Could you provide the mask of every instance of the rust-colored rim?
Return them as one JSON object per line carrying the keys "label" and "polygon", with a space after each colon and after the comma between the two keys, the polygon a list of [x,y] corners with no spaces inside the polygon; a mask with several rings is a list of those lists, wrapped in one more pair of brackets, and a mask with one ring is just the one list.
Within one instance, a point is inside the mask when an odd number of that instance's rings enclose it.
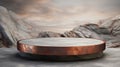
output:
{"label": "rust-colored rim", "polygon": [[17,45],[17,49],[21,52],[33,54],[42,55],[81,55],[92,54],[101,52],[105,50],[105,44],[107,44],[103,41],[104,42],[98,45],[94,45],[84,46],[78,46],[64,47],[56,47],[42,46],[29,45],[20,43],[21,39],[20,41],[18,41]]}

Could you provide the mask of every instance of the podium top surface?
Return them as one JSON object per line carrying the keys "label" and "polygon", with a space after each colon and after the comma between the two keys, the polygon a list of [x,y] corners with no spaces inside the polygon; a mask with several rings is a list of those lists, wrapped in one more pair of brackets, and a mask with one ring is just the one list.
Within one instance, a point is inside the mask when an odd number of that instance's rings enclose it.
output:
{"label": "podium top surface", "polygon": [[50,46],[54,47],[52,46],[57,47],[67,47],[72,46],[70,47],[75,46],[86,46],[99,45],[104,43],[104,41],[95,39],[85,38],[37,38],[35,39],[30,39],[22,40],[18,43],[20,43],[28,45],[41,46]]}

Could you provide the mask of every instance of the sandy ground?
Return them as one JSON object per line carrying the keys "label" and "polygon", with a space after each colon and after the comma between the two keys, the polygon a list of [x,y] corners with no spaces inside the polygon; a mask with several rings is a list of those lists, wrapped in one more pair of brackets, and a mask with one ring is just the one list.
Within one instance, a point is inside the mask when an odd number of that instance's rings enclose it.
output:
{"label": "sandy ground", "polygon": [[16,54],[19,52],[14,48],[0,48],[0,67],[119,67],[120,65],[120,49],[118,48],[107,48],[104,53],[105,55],[103,58],[91,60],[86,61],[82,61],[66,62],[51,62],[39,61],[25,60],[18,57],[16,57]]}

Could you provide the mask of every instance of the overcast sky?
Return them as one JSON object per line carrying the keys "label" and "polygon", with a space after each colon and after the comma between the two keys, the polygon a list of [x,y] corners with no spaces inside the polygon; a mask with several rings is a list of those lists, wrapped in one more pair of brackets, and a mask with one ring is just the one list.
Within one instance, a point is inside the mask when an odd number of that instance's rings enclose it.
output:
{"label": "overcast sky", "polygon": [[92,16],[94,17],[89,19],[97,18],[95,19],[101,19],[101,18],[113,16],[118,15],[120,14],[120,0],[0,0],[0,5],[7,7],[7,8],[12,10],[17,13],[27,13],[29,12],[34,14],[37,13],[35,14],[39,13],[41,14],[42,12],[42,16],[44,13],[45,15],[49,13],[52,13],[56,15],[59,15],[59,13],[66,15],[72,16],[79,15],[82,20],[82,18],[84,19],[88,19],[88,17]]}
{"label": "overcast sky", "polygon": [[66,27],[66,30],[68,25],[68,28],[76,25],[84,23],[85,22],[79,22],[82,21],[90,21],[91,19],[92,23],[94,20],[98,20],[107,18],[112,17],[119,15],[120,15],[120,0],[0,0],[0,5],[5,7],[15,12],[21,16],[25,19],[30,22],[33,22],[37,24],[38,25],[45,26],[49,26],[53,27],[54,26],[58,27],[60,26],[61,28]]}

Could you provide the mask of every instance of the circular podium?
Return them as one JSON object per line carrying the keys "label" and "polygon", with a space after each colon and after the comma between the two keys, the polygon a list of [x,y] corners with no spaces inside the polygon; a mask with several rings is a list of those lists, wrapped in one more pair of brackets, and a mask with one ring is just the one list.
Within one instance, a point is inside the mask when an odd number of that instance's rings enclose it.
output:
{"label": "circular podium", "polygon": [[18,41],[17,48],[20,52],[19,55],[22,57],[29,59],[43,60],[47,60],[50,61],[48,60],[59,61],[63,61],[78,60],[85,60],[102,57],[103,56],[103,52],[105,49],[105,42],[100,40],[87,38],[38,38],[34,39],[30,39],[22,40]]}

